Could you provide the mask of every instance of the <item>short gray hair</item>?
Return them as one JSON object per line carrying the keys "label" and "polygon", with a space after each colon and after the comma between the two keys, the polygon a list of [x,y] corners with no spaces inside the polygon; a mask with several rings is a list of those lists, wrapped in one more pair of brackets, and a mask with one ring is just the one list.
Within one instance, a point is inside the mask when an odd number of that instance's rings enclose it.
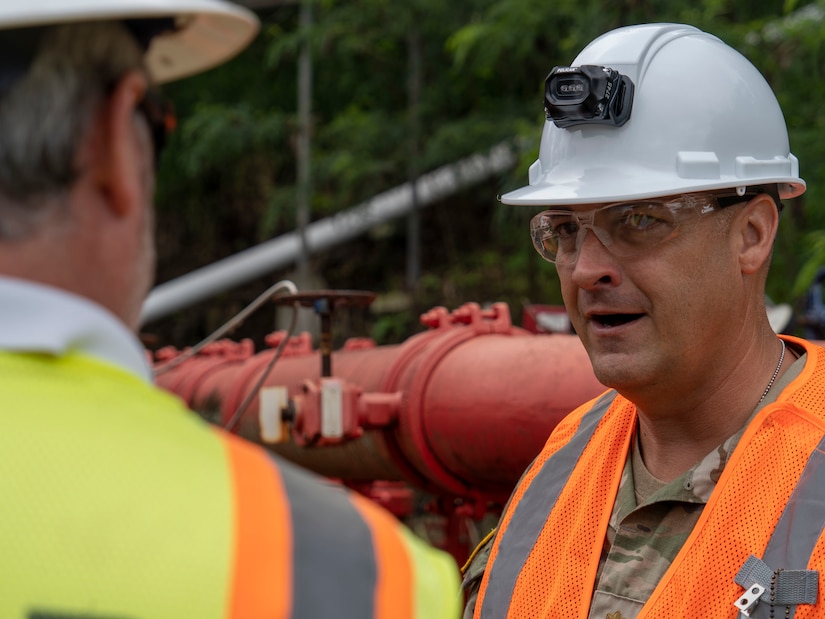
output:
{"label": "short gray hair", "polygon": [[124,24],[110,21],[100,21],[60,25],[46,28],[40,33],[39,49],[24,76],[17,80],[7,93],[0,93],[0,239],[20,239],[30,234],[47,215],[62,204],[79,173],[76,164],[77,150],[99,105],[124,72],[143,66],[143,50]]}

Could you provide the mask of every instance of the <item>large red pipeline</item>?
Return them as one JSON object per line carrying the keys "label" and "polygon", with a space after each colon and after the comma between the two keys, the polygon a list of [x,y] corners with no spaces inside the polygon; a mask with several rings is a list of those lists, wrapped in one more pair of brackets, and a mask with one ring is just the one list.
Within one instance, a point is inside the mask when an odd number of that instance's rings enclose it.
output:
{"label": "large red pipeline", "polygon": [[[425,491],[456,497],[503,501],[560,419],[575,407],[605,390],[593,375],[587,356],[577,336],[566,334],[534,334],[513,326],[505,303],[484,311],[475,304],[468,304],[450,313],[439,307],[421,317],[428,329],[397,345],[379,347],[366,340],[352,340],[331,355],[332,375],[349,385],[345,392],[361,411],[361,428],[349,438],[317,442],[297,436],[311,426],[311,415],[319,412],[312,385],[321,379],[321,353],[313,348],[308,333],[291,339],[284,353],[264,381],[265,386],[284,386],[298,406],[291,432],[299,439],[268,446],[281,455],[323,475],[354,483],[401,479]],[[272,348],[255,354],[250,342],[220,341],[156,378],[160,386],[181,396],[189,406],[217,424],[226,424],[258,381],[275,352]],[[236,427],[238,433],[261,443],[258,400],[255,396]],[[175,350],[158,352],[158,367],[178,354]],[[274,347],[284,335],[273,334],[268,343]]]}

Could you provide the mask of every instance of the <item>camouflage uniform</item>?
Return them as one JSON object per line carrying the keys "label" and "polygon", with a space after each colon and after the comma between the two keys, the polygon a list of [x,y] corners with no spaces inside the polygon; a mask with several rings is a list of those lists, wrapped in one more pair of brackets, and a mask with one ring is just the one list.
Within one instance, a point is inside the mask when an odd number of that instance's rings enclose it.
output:
{"label": "camouflage uniform", "polygon": [[669,483],[664,483],[652,476],[643,465],[637,440],[625,466],[608,528],[597,577],[597,586],[592,599],[589,619],[631,619],[637,615],[691,532],[720,476],[729,455],[744,432],[744,428],[708,455],[696,466]]}
{"label": "camouflage uniform", "polygon": [[[717,483],[727,461],[745,430],[746,423],[740,430],[683,475],[669,482],[662,482],[649,473],[643,463],[637,438],[626,462],[611,516],[597,575],[597,584],[591,603],[589,619],[634,619],[638,614],[690,534]],[[482,543],[462,570],[464,577],[463,587],[468,596],[463,619],[472,619],[479,586],[492,546],[493,536],[489,535]],[[804,365],[804,354],[773,387],[751,416],[774,399],[798,374]]]}

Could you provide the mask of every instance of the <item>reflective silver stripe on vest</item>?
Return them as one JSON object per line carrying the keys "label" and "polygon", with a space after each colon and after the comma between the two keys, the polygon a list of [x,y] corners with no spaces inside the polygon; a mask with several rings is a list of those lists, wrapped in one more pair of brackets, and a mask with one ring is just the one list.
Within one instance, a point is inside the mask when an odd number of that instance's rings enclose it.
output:
{"label": "reflective silver stripe on vest", "polygon": [[273,457],[285,485],[292,518],[293,542],[293,602],[292,619],[318,619],[324,617],[355,617],[366,619],[374,618],[375,608],[374,604],[377,570],[370,529],[350,502],[344,490],[324,482],[282,459]]}
{"label": "reflective silver stripe on vest", "polygon": [[611,391],[600,398],[584,416],[571,440],[545,462],[516,506],[511,519],[499,543],[498,551],[490,572],[488,585],[484,597],[481,615],[482,619],[501,619],[506,616],[517,579],[544,526],[546,520],[601,419],[615,398],[617,393]]}
{"label": "reflective silver stripe on vest", "polygon": [[[814,549],[825,527],[825,437],[810,456],[805,468],[770,539],[762,559],[771,569],[806,570]],[[751,616],[755,618],[770,618],[770,605],[760,601]],[[794,617],[797,606],[790,606],[786,616],[784,607],[773,612],[775,616]]]}

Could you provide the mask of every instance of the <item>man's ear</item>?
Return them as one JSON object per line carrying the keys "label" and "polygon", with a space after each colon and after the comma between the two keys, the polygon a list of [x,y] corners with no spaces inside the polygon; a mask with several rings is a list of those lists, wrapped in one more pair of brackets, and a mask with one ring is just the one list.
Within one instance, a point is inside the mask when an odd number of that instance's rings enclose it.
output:
{"label": "man's ear", "polygon": [[105,195],[114,215],[119,216],[129,214],[135,205],[142,205],[144,188],[145,168],[147,164],[147,137],[136,122],[135,111],[142,100],[148,87],[147,77],[141,72],[133,69],[122,76],[96,118],[97,125],[93,143],[96,156],[91,157],[94,168],[94,180],[100,191]]}
{"label": "man's ear", "polygon": [[751,274],[759,271],[763,266],[770,259],[778,226],[779,215],[777,206],[770,196],[764,193],[758,195],[749,201],[734,220],[734,227],[739,236],[739,261],[743,273]]}

